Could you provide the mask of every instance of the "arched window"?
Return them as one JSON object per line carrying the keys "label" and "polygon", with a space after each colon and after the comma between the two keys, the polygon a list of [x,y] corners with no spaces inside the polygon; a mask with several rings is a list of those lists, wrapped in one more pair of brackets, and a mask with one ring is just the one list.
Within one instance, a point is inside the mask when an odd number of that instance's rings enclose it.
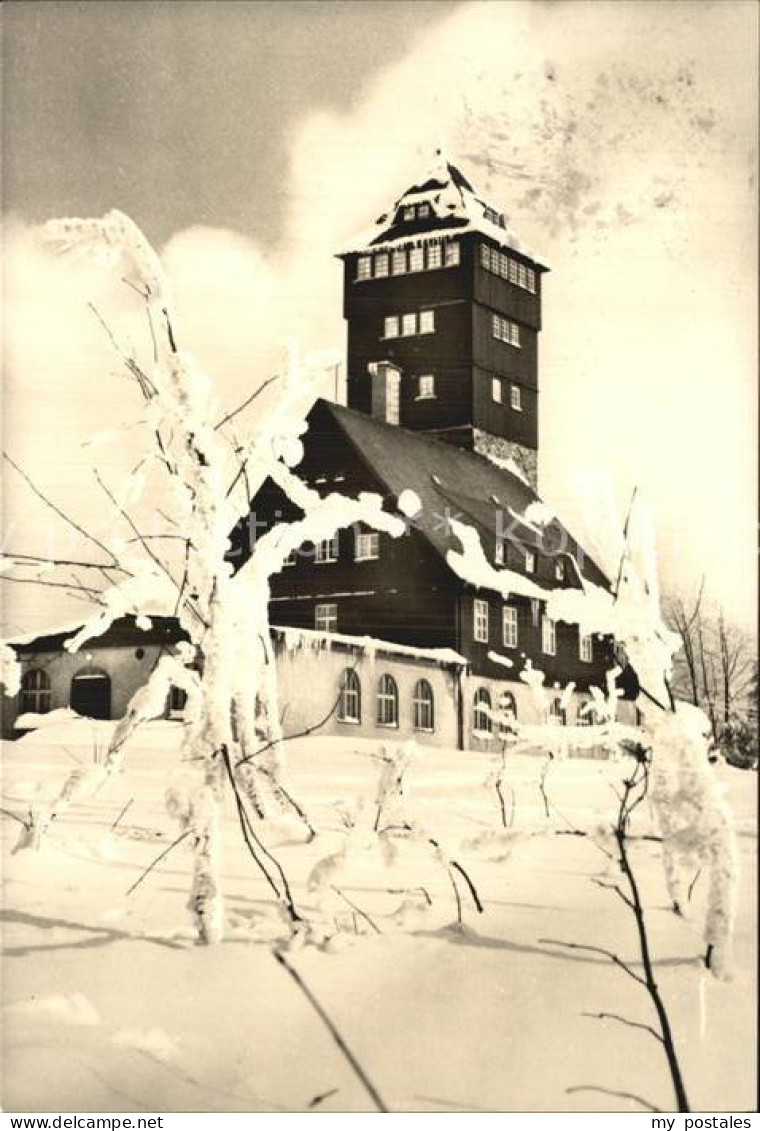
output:
{"label": "arched window", "polygon": [[552,699],[549,708],[549,722],[555,725],[565,725],[566,721],[566,713],[562,705],[561,698],[557,696]]}
{"label": "arched window", "polygon": [[511,729],[510,724],[517,721],[517,707],[514,695],[510,692],[504,690],[499,697],[498,702],[498,710],[501,717],[499,728],[501,735],[509,734]]}
{"label": "arched window", "polygon": [[70,708],[81,716],[97,719],[111,719],[111,681],[107,673],[101,670],[89,669],[78,672],[72,679],[70,693]]}
{"label": "arched window", "polygon": [[577,709],[577,725],[582,726],[589,726],[594,725],[599,721],[596,707],[590,699],[580,700]]}
{"label": "arched window", "polygon": [[41,714],[49,712],[51,708],[51,683],[49,675],[44,670],[37,669],[28,671],[21,678],[20,713],[32,712]]}
{"label": "arched window", "polygon": [[414,729],[432,732],[434,728],[434,699],[432,687],[426,679],[421,679],[415,684],[413,696]]}
{"label": "arched window", "polygon": [[172,685],[169,695],[169,714],[173,717],[181,716],[184,712],[187,702],[187,693],[180,687]]}
{"label": "arched window", "polygon": [[340,722],[361,723],[361,684],[358,676],[353,669],[345,669],[341,676],[340,693],[338,708],[338,718]]}
{"label": "arched window", "polygon": [[380,726],[398,727],[398,692],[396,683],[392,676],[386,674],[381,677],[378,685],[377,700],[377,721]]}
{"label": "arched window", "polygon": [[491,698],[487,688],[481,687],[475,692],[474,701],[473,730],[478,733],[492,734],[491,703]]}

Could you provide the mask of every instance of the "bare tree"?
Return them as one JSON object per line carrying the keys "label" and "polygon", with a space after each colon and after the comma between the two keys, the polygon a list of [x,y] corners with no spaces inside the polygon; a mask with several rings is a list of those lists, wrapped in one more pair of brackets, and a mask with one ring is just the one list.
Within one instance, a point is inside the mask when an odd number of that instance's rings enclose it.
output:
{"label": "bare tree", "polygon": [[756,655],[751,640],[745,632],[730,621],[721,608],[714,613],[709,611],[705,597],[704,578],[694,599],[673,596],[665,603],[665,615],[668,626],[678,635],[682,646],[674,661],[674,689],[678,697],[702,708],[710,718],[714,738],[718,741],[721,730],[735,716],[744,717],[751,711],[753,681],[756,677]]}
{"label": "bare tree", "polygon": [[721,610],[718,616],[716,628],[716,663],[718,675],[718,698],[721,720],[725,725],[735,713],[743,717],[750,705],[751,692],[756,676],[756,654],[746,633],[730,623]]}

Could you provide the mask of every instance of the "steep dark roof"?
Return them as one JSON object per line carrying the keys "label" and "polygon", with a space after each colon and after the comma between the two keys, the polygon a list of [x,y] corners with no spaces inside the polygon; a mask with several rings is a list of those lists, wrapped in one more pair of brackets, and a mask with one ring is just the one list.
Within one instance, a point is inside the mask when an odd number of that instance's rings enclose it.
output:
{"label": "steep dark roof", "polygon": [[[320,399],[315,403],[309,418],[310,428],[319,433],[320,418],[330,417],[344,433],[362,458],[387,488],[389,494],[397,498],[406,487],[416,492],[423,508],[414,524],[445,560],[448,551],[461,549],[458,538],[451,531],[447,517],[455,518],[478,529],[486,556],[491,560],[500,512],[502,528],[512,529],[520,546],[555,555],[559,544],[580,563],[583,576],[594,584],[609,588],[609,580],[583,549],[578,559],[579,545],[556,518],[541,528],[521,520],[527,507],[540,499],[529,485],[508,470],[500,468],[483,457],[402,427],[387,424],[363,413]],[[543,580],[533,578],[540,586]]]}
{"label": "steep dark roof", "polygon": [[[129,614],[117,619],[107,631],[91,642],[93,647],[148,646],[177,643],[188,638],[177,619],[164,616],[150,616],[151,628],[144,630],[138,628],[134,615]],[[62,651],[65,642],[73,637],[81,626],[76,626],[65,630],[37,637],[32,640],[17,643],[9,642],[18,654]]]}
{"label": "steep dark roof", "polygon": [[[395,200],[391,207],[378,217],[369,229],[357,235],[340,253],[341,257],[383,247],[389,249],[418,241],[427,235],[454,236],[469,232],[477,232],[528,259],[540,272],[548,269],[515,233],[507,219],[499,210],[489,205],[460,170],[437,151],[433,166],[428,169]],[[429,205],[429,215],[424,219],[404,220],[401,214],[405,205],[423,204]]]}

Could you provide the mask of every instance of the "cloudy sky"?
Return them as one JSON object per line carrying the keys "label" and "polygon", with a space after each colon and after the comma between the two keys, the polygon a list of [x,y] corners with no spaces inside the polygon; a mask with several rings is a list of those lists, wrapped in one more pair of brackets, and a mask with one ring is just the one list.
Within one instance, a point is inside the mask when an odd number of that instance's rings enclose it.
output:
{"label": "cloudy sky", "polygon": [[[756,514],[756,267],[757,5],[736,0],[671,2],[352,2],[27,3],[4,5],[4,447],[58,500],[91,525],[106,520],[89,468],[96,462],[114,476],[135,457],[129,425],[137,410],[87,302],[130,336],[125,299],[103,276],[49,257],[38,242],[35,227],[50,216],[99,215],[114,206],[130,214],[162,252],[172,280],[182,339],[216,378],[222,404],[235,404],[279,366],[283,343],[295,334],[306,350],[343,346],[340,267],[333,254],[400,194],[441,144],[552,269],[546,281],[541,356],[541,480],[544,496],[579,526],[589,485],[608,471],[621,507],[638,486],[656,506],[664,586],[688,592],[704,573],[711,596],[746,625],[754,622]],[[45,554],[62,535],[12,472],[5,480],[5,550]],[[41,628],[52,615],[48,598],[20,584],[4,599],[5,630]],[[83,442],[116,422],[124,429],[120,456]],[[55,601],[55,620],[79,610]]]}

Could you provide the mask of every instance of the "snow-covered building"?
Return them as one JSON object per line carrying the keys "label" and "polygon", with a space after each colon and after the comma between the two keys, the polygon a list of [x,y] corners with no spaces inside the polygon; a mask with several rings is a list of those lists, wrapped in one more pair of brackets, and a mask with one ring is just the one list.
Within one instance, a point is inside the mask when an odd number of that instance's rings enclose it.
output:
{"label": "snow-covered building", "polygon": [[[398,513],[401,493],[412,491],[422,505],[400,539],[363,526],[344,529],[324,542],[302,546],[272,579],[270,615],[278,664],[280,707],[289,732],[308,728],[373,737],[418,735],[423,741],[464,749],[494,745],[500,738],[490,710],[507,706],[523,721],[538,721],[536,701],[522,675],[531,667],[545,672],[548,710],[557,723],[583,721],[582,709],[614,663],[614,643],[547,616],[547,599],[556,588],[610,587],[602,571],[538,497],[538,345],[544,265],[517,239],[504,215],[483,200],[456,167],[442,159],[339,255],[344,265],[344,312],[348,323],[347,406],[318,399],[311,410],[298,475],[321,495],[379,493],[387,510]],[[162,652],[182,638],[176,622],[155,620],[147,633],[126,617],[82,654],[65,652],[63,634],[16,645],[26,670],[18,710],[32,713],[69,705],[95,717],[117,717]],[[300,513],[273,481],[267,480],[251,502],[250,517],[232,532],[231,562],[240,569],[261,532]],[[478,539],[486,570],[477,576],[462,568],[463,528]],[[489,584],[488,569],[509,580],[509,597]],[[178,692],[167,705],[167,714],[182,712],[182,695]],[[14,711],[6,712],[6,728],[13,728]]]}
{"label": "snow-covered building", "polygon": [[[544,671],[557,721],[576,715],[615,663],[612,640],[580,634],[577,626],[549,619],[545,599],[557,587],[580,588],[584,580],[609,588],[607,577],[538,498],[538,336],[541,325],[541,286],[546,267],[520,243],[503,215],[482,199],[456,167],[441,159],[340,255],[344,265],[344,312],[348,323],[347,406],[317,400],[310,414],[298,473],[318,494],[378,492],[393,511],[403,491],[412,490],[423,505],[400,540],[363,527],[342,530],[328,541],[303,546],[272,581],[271,623],[328,635],[365,636],[410,648],[450,651],[463,658],[458,691],[437,713],[454,712],[459,746],[496,741],[486,710],[506,698],[522,718],[534,718],[535,704],[521,675],[527,664]],[[233,560],[242,565],[255,538],[281,518],[296,518],[299,513],[271,480],[253,499],[249,520],[234,533]],[[476,532],[489,564],[512,577],[510,599],[465,579],[457,567],[462,523]],[[387,725],[384,703],[373,685],[367,710],[370,727]],[[577,693],[560,705],[559,689],[573,682]],[[414,711],[410,704],[403,721],[414,731]],[[398,710],[391,725],[403,728]]]}

